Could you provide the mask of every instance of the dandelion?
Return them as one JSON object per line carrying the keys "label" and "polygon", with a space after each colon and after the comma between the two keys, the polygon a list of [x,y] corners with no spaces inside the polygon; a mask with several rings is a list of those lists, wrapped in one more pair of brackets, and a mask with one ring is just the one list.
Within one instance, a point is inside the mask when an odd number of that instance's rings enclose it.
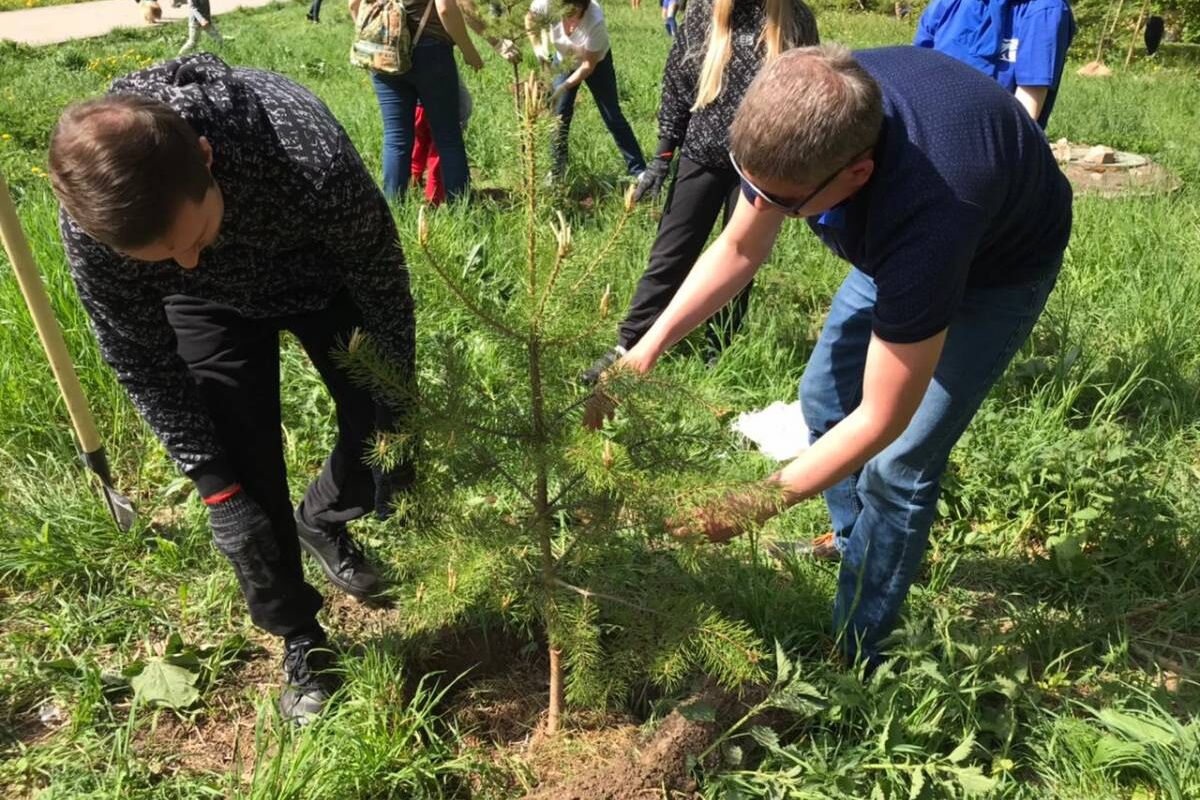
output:
{"label": "dandelion", "polygon": [[11,135],[7,133],[2,133],[4,134],[0,134],[0,140],[7,141],[12,139]]}

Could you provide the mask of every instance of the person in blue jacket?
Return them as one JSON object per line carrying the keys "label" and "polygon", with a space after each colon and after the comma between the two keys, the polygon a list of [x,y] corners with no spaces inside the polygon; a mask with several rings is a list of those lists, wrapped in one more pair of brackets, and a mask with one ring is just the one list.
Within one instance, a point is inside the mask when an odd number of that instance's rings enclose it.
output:
{"label": "person in blue jacket", "polygon": [[1068,0],[933,0],[920,18],[913,45],[937,50],[964,62],[996,80],[1016,97],[1044,130],[1052,110],[1064,68],[1067,51],[1077,29]]}

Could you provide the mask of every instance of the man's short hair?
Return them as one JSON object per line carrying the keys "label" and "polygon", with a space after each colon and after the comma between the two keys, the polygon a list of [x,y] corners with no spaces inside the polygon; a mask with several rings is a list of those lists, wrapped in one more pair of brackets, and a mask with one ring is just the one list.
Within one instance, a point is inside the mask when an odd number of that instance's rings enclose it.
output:
{"label": "man's short hair", "polygon": [[160,239],[168,232],[183,201],[201,202],[213,183],[197,133],[181,115],[159,101],[132,95],[111,95],[70,105],[61,115],[50,140],[49,161],[51,184],[63,208],[81,229],[104,244],[122,249],[143,247]]}
{"label": "man's short hair", "polygon": [[801,183],[817,183],[875,144],[879,136],[883,117],[881,88],[871,75],[855,60],[849,50],[837,44],[790,49],[765,67],[756,77],[740,105],[731,129],[731,149],[739,167],[757,177]]}

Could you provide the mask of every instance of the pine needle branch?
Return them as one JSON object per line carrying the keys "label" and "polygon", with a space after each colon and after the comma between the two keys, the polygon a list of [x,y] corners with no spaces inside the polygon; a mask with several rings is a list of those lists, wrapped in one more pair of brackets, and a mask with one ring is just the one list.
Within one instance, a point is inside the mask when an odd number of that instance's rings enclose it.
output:
{"label": "pine needle branch", "polygon": [[587,476],[584,472],[580,472],[568,479],[567,484],[559,492],[549,503],[549,508],[551,512],[558,510],[558,503]]}
{"label": "pine needle branch", "polygon": [[553,339],[547,340],[547,346],[554,347],[570,347],[580,342],[591,338],[607,321],[603,316],[582,332],[576,335],[559,339]]}
{"label": "pine needle branch", "polygon": [[[559,578],[555,578],[553,583],[561,588],[571,591],[585,598],[595,598],[618,604],[636,611],[662,618],[669,616],[659,610],[634,603],[617,596],[584,588],[569,583]],[[760,654],[747,647],[712,624],[711,619],[707,619],[698,626],[698,631],[723,641],[737,650],[751,663],[758,663],[761,659]]]}
{"label": "pine needle branch", "polygon": [[[524,152],[525,172],[526,226],[526,253],[528,272],[528,293],[531,300],[535,297],[537,282],[536,276],[537,270],[537,234],[536,213],[538,194],[534,122],[538,107],[538,93],[535,75],[531,72],[524,85],[524,103],[521,134]],[[540,322],[540,318],[535,314],[532,325],[536,328]]]}
{"label": "pine needle branch", "polygon": [[536,507],[536,500],[520,482],[510,474],[498,460],[482,448],[474,445],[473,449],[477,456],[485,460],[491,467],[495,468],[502,478],[530,504]]}
{"label": "pine needle branch", "polygon": [[631,186],[625,195],[623,211],[619,218],[612,234],[601,248],[593,260],[585,269],[571,287],[571,293],[576,292],[590,277],[603,260],[607,258],[620,238],[624,228],[631,217],[636,206],[633,200],[633,193],[636,187]]}
{"label": "pine needle branch", "polygon": [[555,259],[551,272],[538,304],[535,317],[540,322],[543,317],[546,305],[557,283],[571,246],[571,231],[570,227],[561,211],[556,211],[560,226],[553,228],[557,244]]}
{"label": "pine needle branch", "polygon": [[665,616],[660,611],[634,603],[619,597],[573,585],[559,578],[554,578],[553,584],[573,592],[587,599],[594,598],[601,599],[641,612],[657,616]]}
{"label": "pine needle branch", "polygon": [[517,341],[525,339],[518,332],[500,322],[481,308],[474,300],[470,298],[441,264],[433,253],[429,246],[428,226],[425,217],[425,207],[419,210],[418,223],[418,243],[429,264],[447,287],[472,314],[498,332]]}

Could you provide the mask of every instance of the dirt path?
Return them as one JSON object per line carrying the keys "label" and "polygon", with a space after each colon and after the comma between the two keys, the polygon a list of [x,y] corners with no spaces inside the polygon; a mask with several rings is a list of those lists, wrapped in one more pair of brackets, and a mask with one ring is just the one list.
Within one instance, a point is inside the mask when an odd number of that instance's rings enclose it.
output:
{"label": "dirt path", "polygon": [[[4,12],[0,12],[0,39],[31,45],[43,45],[99,36],[121,27],[145,27],[141,7],[133,0],[94,0],[96,1]],[[256,7],[270,4],[277,0],[211,0],[212,13],[218,15],[245,7]],[[163,13],[161,24],[186,20],[187,6],[175,8],[169,0],[159,0]],[[302,9],[297,4],[296,13],[301,15]]]}

